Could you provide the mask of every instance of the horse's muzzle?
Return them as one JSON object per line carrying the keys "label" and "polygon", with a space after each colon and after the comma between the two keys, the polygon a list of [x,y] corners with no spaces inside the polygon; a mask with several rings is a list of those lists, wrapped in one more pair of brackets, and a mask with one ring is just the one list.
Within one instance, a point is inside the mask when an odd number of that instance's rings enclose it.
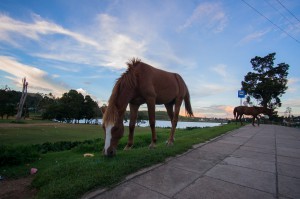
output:
{"label": "horse's muzzle", "polygon": [[105,149],[103,149],[103,154],[107,157],[112,157],[116,155],[116,149],[114,148],[108,148],[106,152],[105,153]]}

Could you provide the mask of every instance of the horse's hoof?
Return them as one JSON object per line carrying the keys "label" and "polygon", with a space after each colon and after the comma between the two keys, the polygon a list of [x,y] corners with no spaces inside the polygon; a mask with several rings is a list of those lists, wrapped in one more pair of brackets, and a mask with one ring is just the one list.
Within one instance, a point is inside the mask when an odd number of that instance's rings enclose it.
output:
{"label": "horse's hoof", "polygon": [[127,151],[132,149],[132,146],[130,146],[126,145],[124,149],[122,150]]}
{"label": "horse's hoof", "polygon": [[156,145],[152,143],[151,143],[148,148],[151,149],[155,149],[156,147]]}
{"label": "horse's hoof", "polygon": [[168,146],[173,146],[174,144],[172,141],[168,140],[166,142],[167,147]]}

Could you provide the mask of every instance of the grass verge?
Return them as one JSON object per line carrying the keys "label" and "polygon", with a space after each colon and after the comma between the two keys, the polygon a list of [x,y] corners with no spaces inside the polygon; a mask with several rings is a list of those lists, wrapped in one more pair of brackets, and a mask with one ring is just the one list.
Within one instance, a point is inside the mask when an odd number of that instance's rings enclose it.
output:
{"label": "grass verge", "polygon": [[[149,150],[148,145],[150,142],[150,134],[140,134],[136,135],[135,140],[136,145],[134,149],[130,151],[121,151],[126,142],[126,138],[122,139],[116,157],[112,158],[105,158],[98,152],[96,152],[96,156],[92,158],[83,158],[82,153],[90,151],[63,152],[61,155],[65,156],[69,156],[69,160],[63,163],[59,163],[39,173],[33,182],[33,186],[38,188],[39,190],[37,198],[77,198],[89,190],[99,187],[110,187],[124,179],[128,175],[138,170],[155,164],[163,161],[168,157],[177,155],[191,148],[193,144],[200,143],[222,134],[237,127],[234,125],[225,125],[227,126],[189,130],[178,130],[176,133],[176,141],[173,147],[166,147],[164,143],[167,139],[170,131],[162,128],[158,133],[158,144],[156,150]],[[70,159],[71,155],[74,157]]]}

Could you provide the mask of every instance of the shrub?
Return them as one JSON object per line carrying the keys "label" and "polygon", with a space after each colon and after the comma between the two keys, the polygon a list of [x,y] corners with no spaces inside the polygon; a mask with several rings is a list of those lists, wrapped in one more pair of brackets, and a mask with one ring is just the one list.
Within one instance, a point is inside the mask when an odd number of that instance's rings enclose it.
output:
{"label": "shrub", "polygon": [[4,145],[0,145],[0,166],[9,166],[16,165],[33,162],[33,161],[37,160],[40,156],[39,154],[33,146],[28,146],[18,145],[14,146]]}

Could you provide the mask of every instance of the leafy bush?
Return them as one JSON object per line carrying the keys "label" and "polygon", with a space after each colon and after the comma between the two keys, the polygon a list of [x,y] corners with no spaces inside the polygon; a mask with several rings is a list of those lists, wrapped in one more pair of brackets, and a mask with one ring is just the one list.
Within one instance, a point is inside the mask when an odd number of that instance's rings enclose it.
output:
{"label": "leafy bush", "polygon": [[30,145],[0,145],[0,166],[10,166],[30,163],[33,162],[39,158],[41,154],[44,154],[50,152],[56,152],[74,149],[75,152],[80,152],[99,151],[101,147],[101,139],[94,139],[96,140],[74,141],[76,142],[66,141],[62,141],[53,143],[47,142],[42,144]]}
{"label": "leafy bush", "polygon": [[26,146],[20,145],[14,146],[4,145],[0,145],[0,166],[9,166],[16,165],[33,162],[33,161],[37,160],[40,156],[39,154],[33,146]]}

